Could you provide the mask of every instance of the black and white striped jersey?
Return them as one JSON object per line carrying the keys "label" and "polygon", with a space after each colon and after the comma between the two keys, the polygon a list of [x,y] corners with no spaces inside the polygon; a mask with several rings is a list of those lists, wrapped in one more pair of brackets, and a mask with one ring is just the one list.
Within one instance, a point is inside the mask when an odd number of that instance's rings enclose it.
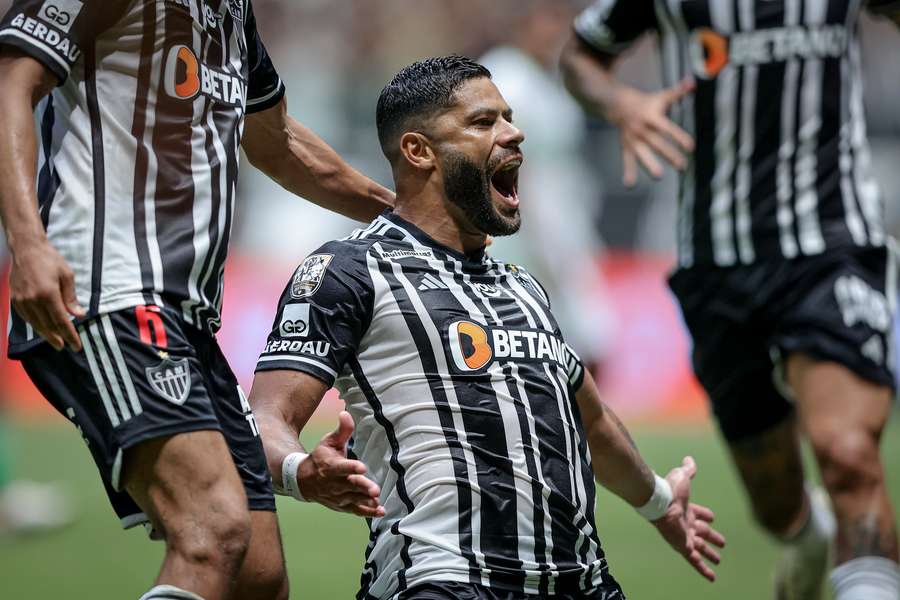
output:
{"label": "black and white striped jersey", "polygon": [[[39,135],[38,207],[50,241],[74,269],[78,300],[94,315],[142,304],[166,305],[180,312],[187,321],[210,332],[219,327],[224,262],[232,223],[242,128],[245,114],[274,106],[285,90],[257,33],[251,0],[16,0],[0,24],[0,44],[15,48],[37,59],[57,76],[61,83],[34,111]],[[12,318],[10,353],[20,352],[39,341],[24,320]]]}
{"label": "black and white striped jersey", "polygon": [[390,212],[345,240],[328,243],[300,265],[280,299],[276,320],[256,370],[298,369],[336,386],[357,424],[351,451],[368,466],[368,476],[381,485],[385,517],[372,520],[359,598],[390,598],[407,587],[427,581],[476,582],[503,590],[543,594],[615,584],[608,571],[594,525],[594,486],[588,450],[574,395],[584,378],[582,363],[564,342],[542,287],[524,269],[492,260],[482,252],[467,256],[447,248]]}
{"label": "black and white striped jersey", "polygon": [[586,44],[609,55],[619,53],[646,30],[659,31],[665,79],[667,86],[689,77],[696,81],[696,92],[673,108],[673,118],[696,138],[696,151],[681,179],[678,231],[679,265],[732,266],[762,260],[817,255],[830,249],[851,246],[879,246],[885,243],[881,199],[872,172],[863,108],[858,20],[864,0],[599,0],[576,19],[575,31]]}

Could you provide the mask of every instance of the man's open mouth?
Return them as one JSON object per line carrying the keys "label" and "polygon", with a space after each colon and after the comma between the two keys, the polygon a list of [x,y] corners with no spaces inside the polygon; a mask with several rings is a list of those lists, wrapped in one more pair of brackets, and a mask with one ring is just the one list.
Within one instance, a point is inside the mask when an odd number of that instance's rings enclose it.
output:
{"label": "man's open mouth", "polygon": [[518,207],[518,178],[519,168],[522,163],[521,157],[516,157],[501,164],[491,177],[491,187],[512,207]]}

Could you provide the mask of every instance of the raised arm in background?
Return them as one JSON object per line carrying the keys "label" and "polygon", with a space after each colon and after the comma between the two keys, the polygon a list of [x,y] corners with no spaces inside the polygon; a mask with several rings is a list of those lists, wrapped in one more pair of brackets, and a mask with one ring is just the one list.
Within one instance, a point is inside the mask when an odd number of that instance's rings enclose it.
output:
{"label": "raised arm in background", "polygon": [[636,184],[639,165],[655,178],[660,179],[664,173],[660,157],[680,171],[688,165],[685,153],[693,153],[694,141],[690,135],[668,118],[667,114],[670,107],[695,88],[693,82],[687,79],[670,88],[655,92],[644,92],[620,82],[615,75],[616,56],[604,53],[590,46],[574,33],[562,53],[561,66],[566,86],[572,95],[588,113],[605,118],[619,129],[623,161],[623,183],[628,186]]}
{"label": "raised arm in background", "polygon": [[242,146],[250,163],[289,191],[318,205],[356,220],[366,222],[370,221],[387,208],[393,206],[394,194],[356,170],[343,160],[332,148],[313,132],[288,115],[286,99],[266,110],[247,116]]}

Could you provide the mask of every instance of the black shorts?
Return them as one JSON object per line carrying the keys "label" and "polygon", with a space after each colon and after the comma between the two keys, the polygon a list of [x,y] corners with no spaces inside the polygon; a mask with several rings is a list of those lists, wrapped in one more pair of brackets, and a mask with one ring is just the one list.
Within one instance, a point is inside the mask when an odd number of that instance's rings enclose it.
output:
{"label": "black shorts", "polygon": [[785,419],[794,410],[782,371],[781,357],[800,352],[817,359],[839,363],[866,380],[894,389],[893,310],[896,284],[891,250],[881,247],[832,251],[818,256],[768,262],[729,268],[695,267],[674,272],[669,284],[679,301],[685,321],[693,339],[692,361],[695,373],[711,399],[713,410],[725,437],[732,442],[760,434]]}
{"label": "black shorts", "polygon": [[275,511],[271,480],[257,427],[248,403],[214,338],[186,324],[173,309],[139,306],[98,316],[77,325],[84,351],[76,354],[68,350],[57,352],[45,342],[19,356],[31,380],[52,405],[80,430],[98,467],[112,506],[125,529],[148,521],[144,512],[121,487],[120,476],[124,451],[147,440],[200,430],[215,430],[223,433],[244,485],[251,510]]}
{"label": "black shorts", "polygon": [[550,600],[625,600],[625,596],[617,586],[612,589],[602,589],[581,593],[576,595],[568,594],[545,596],[532,595],[492,589],[483,585],[466,583],[448,582],[434,582],[415,586],[404,592],[399,596],[399,600],[537,600],[541,599]]}

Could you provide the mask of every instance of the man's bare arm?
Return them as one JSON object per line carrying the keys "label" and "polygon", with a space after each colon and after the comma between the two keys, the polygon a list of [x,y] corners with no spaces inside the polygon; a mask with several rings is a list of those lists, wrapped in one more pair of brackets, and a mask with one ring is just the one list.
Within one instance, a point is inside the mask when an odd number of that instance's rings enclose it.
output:
{"label": "man's bare arm", "polygon": [[[257,372],[249,398],[259,428],[270,472],[277,486],[283,481],[282,465],[288,456],[296,452],[306,453],[298,438],[327,391],[327,385],[315,377],[295,371],[279,370]],[[366,517],[384,516],[384,509],[378,503],[380,488],[364,476],[366,469],[362,462],[346,458],[346,444],[353,430],[353,423],[349,414],[343,411],[339,418],[339,426],[335,431],[323,437],[319,444],[301,464],[297,473],[297,480],[300,491],[306,500],[315,501],[335,510],[352,513]]]}
{"label": "man's bare arm", "polygon": [[643,459],[630,435],[624,426],[609,408],[602,402],[592,376],[586,372],[584,382],[576,394],[576,397],[589,444],[593,469],[597,482],[635,507],[644,505],[650,498],[654,490],[654,473]]}
{"label": "man's bare arm", "polygon": [[73,273],[62,257],[49,243],[39,216],[35,186],[37,162],[37,138],[33,117],[34,106],[57,85],[56,77],[39,62],[12,48],[4,47],[0,52],[0,221],[3,225],[12,259],[10,278],[11,300],[18,314],[32,325],[36,331],[59,351],[67,344],[74,351],[81,350],[81,342],[69,316],[83,316],[84,310],[77,304]]}
{"label": "man's bare arm", "polygon": [[242,146],[250,162],[286,189],[323,207],[357,220],[367,222],[394,204],[394,193],[353,169],[327,144],[313,132],[288,115],[286,99],[282,99],[278,105],[247,117]]}
{"label": "man's bare arm", "polygon": [[[599,483],[635,507],[643,507],[655,494],[656,476],[643,459],[625,427],[610,409],[604,405],[591,375],[586,372],[584,382],[577,392],[576,397],[588,442],[595,477]],[[710,525],[715,515],[707,508],[690,502],[690,483],[697,470],[692,458],[684,458],[683,465],[670,471],[666,478],[672,492],[672,500],[664,515],[652,522],[666,541],[690,563],[696,571],[709,580],[714,582],[715,574],[706,562],[719,563],[720,557],[714,546],[723,547],[725,538]]]}
{"label": "man's bare arm", "polygon": [[670,120],[667,115],[670,106],[694,89],[693,82],[685,81],[667,89],[652,93],[646,93],[622,83],[615,75],[615,57],[592,49],[574,33],[562,53],[561,66],[567,89],[588,113],[604,117],[619,128],[623,157],[623,182],[628,186],[636,184],[639,164],[654,178],[661,178],[664,171],[658,157],[661,157],[677,169],[682,170],[688,165],[685,153],[693,152],[694,142],[690,135]]}

